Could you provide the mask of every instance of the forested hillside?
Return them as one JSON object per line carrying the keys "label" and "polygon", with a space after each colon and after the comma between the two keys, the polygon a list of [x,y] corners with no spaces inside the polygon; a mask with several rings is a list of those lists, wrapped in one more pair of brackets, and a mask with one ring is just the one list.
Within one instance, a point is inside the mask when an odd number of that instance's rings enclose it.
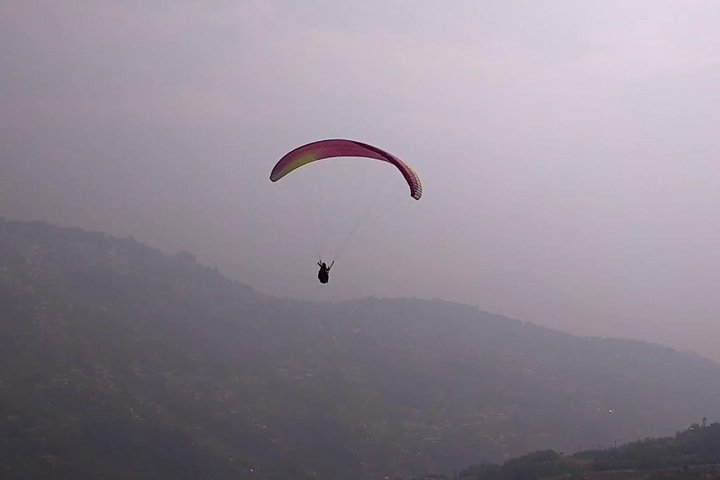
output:
{"label": "forested hillside", "polygon": [[0,230],[0,478],[103,478],[112,479],[217,478],[327,478],[368,479],[451,471],[463,465],[502,460],[536,450],[572,451],[671,433],[701,417],[720,418],[720,366],[699,357],[636,341],[581,338],[447,302],[410,299],[366,299],[329,305],[267,297],[198,263],[189,252],[169,256],[130,239],[120,239],[81,230],[2,220]]}
{"label": "forested hillside", "polygon": [[430,475],[414,480],[446,480],[452,478],[464,480],[669,480],[717,480],[720,476],[720,423],[707,426],[704,419],[702,424],[693,424],[690,428],[671,437],[647,439],[608,449],[583,451],[570,455],[565,455],[551,450],[539,451],[506,461],[502,465],[486,464],[470,467],[451,476],[441,475]]}

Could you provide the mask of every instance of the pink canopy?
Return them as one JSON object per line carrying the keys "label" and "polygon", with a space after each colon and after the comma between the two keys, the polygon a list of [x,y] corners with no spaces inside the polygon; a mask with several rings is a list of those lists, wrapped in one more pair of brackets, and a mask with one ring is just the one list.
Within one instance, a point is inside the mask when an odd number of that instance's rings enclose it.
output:
{"label": "pink canopy", "polygon": [[422,187],[419,177],[408,165],[393,155],[381,149],[368,144],[346,139],[331,139],[313,142],[297,148],[288,153],[280,159],[271,172],[270,180],[275,182],[299,167],[318,160],[337,157],[358,157],[375,159],[392,164],[400,171],[408,184],[412,198],[419,200],[422,195]]}

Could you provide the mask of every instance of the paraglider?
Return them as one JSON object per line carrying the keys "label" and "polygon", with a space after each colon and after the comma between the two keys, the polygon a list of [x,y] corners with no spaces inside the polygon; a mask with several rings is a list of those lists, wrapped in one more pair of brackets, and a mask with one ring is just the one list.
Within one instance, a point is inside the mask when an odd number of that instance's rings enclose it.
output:
{"label": "paraglider", "polygon": [[[361,159],[372,159],[382,161],[394,166],[402,175],[409,188],[410,196],[417,201],[422,197],[422,185],[419,177],[412,168],[397,157],[377,147],[357,141],[345,139],[330,139],[312,142],[294,149],[282,157],[273,168],[270,177],[271,182],[276,182],[300,167],[320,160],[341,157],[357,157]],[[320,259],[317,264],[320,269],[318,273],[318,279],[323,285],[328,283],[330,270],[335,263],[334,258],[329,266]],[[347,190],[352,193],[353,188]],[[354,233],[355,226],[350,234]],[[349,235],[345,242],[349,239]]]}
{"label": "paraglider", "polygon": [[318,273],[318,280],[323,284],[327,284],[329,280],[329,274],[330,270],[334,264],[334,260],[329,267],[325,262],[317,262],[320,269]]}

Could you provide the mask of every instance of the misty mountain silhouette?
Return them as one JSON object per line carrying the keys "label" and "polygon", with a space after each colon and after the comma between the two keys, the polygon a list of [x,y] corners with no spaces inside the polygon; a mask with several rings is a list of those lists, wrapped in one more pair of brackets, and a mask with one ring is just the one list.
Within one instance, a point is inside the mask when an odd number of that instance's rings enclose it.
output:
{"label": "misty mountain silhouette", "polygon": [[0,221],[0,478],[211,479],[381,478],[452,470],[460,466],[504,459],[538,449],[575,450],[671,433],[702,417],[720,418],[720,366],[701,357],[638,341],[582,338],[439,300],[371,298],[334,304],[320,304],[269,297],[197,263],[187,251],[171,257],[135,241],[39,222]]}

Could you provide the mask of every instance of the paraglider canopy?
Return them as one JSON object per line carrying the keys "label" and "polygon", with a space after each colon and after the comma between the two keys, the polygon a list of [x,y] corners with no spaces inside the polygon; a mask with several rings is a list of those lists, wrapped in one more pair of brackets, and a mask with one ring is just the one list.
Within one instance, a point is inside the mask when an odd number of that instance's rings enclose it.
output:
{"label": "paraglider canopy", "polygon": [[353,140],[339,139],[330,139],[310,143],[297,148],[288,153],[280,159],[271,172],[270,181],[276,182],[294,170],[304,165],[323,159],[339,157],[357,157],[375,159],[394,165],[401,173],[409,186],[411,197],[419,201],[422,195],[422,186],[418,175],[405,163],[393,155],[377,147]]}

